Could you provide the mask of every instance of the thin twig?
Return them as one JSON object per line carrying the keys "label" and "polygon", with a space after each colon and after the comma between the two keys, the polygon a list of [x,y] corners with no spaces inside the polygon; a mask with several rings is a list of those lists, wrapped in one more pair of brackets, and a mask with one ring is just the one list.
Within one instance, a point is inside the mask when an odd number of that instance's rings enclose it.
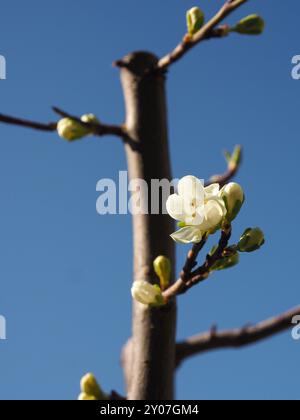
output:
{"label": "thin twig", "polygon": [[185,264],[181,273],[180,277],[184,283],[185,282],[189,279],[192,271],[197,264],[197,258],[199,254],[205,245],[207,241],[207,236],[205,236],[200,243],[194,245],[187,255],[187,258]]}
{"label": "thin twig", "polygon": [[57,126],[57,123],[52,122],[48,123],[41,123],[23,119],[13,117],[2,114],[0,114],[0,122],[8,124],[20,126],[33,129],[52,132],[56,130]]}
{"label": "thin twig", "polygon": [[183,342],[177,343],[176,356],[177,367],[184,360],[190,357],[218,349],[233,348],[238,348],[256,343],[271,337],[276,334],[280,333],[293,327],[293,318],[300,315],[300,306],[278,316],[262,322],[254,326],[249,326],[242,328],[218,332],[215,330],[190,338]]}
{"label": "thin twig", "polygon": [[176,296],[180,294],[186,293],[189,289],[203,281],[207,279],[210,275],[211,269],[214,265],[222,256],[224,251],[228,245],[231,235],[231,226],[225,226],[222,231],[218,246],[213,255],[207,255],[205,263],[200,267],[193,272],[189,269],[192,264],[194,265],[195,259],[194,254],[197,257],[200,251],[206,243],[206,238],[204,243],[200,242],[200,249],[195,248],[197,252],[198,250],[197,256],[194,252],[194,248],[192,249],[191,254],[191,258],[188,256],[186,264],[188,268],[188,270],[184,269],[179,279],[163,293],[164,298],[167,303]]}
{"label": "thin twig", "polygon": [[226,17],[239,7],[249,0],[228,0],[222,7],[217,14],[196,33],[193,37],[185,36],[181,43],[170,53],[164,57],[160,59],[157,66],[159,70],[165,70],[171,65],[176,62],[182,57],[191,49],[197,45],[204,40],[214,37],[227,36],[229,32],[225,30],[221,31],[222,27],[217,29],[217,27]]}
{"label": "thin twig", "polygon": [[229,161],[227,170],[224,174],[220,175],[216,175],[212,176],[205,186],[207,187],[212,184],[219,184],[221,188],[233,179],[236,175],[241,167],[243,155],[242,154],[242,148],[240,148],[240,153],[238,162],[234,161]]}

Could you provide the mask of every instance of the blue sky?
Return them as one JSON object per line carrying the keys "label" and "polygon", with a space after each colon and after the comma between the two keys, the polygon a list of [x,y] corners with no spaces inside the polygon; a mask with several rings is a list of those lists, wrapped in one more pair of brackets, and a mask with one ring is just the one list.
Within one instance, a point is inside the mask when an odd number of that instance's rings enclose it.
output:
{"label": "blue sky", "polygon": [[[102,178],[118,179],[118,171],[127,169],[121,144],[114,138],[92,139],[69,145],[54,135],[0,125],[0,186],[1,194],[0,223],[0,313],[7,318],[8,341],[0,341],[0,399],[73,399],[78,395],[80,377],[88,371],[93,371],[105,389],[123,390],[122,372],[119,364],[120,349],[131,333],[131,222],[129,216],[98,216],[95,209],[97,181]],[[258,12],[266,18],[267,32],[260,38],[233,36],[229,39],[209,41],[195,49],[170,71],[168,83],[170,130],[174,177],[192,174],[205,178],[224,170],[222,150],[240,142],[245,147],[245,160],[238,179],[246,191],[247,202],[235,226],[235,239],[248,226],[262,226],[267,238],[266,246],[260,252],[244,257],[237,268],[216,276],[179,300],[178,339],[209,329],[216,322],[220,328],[237,327],[266,318],[298,304],[300,289],[298,269],[298,238],[297,217],[300,202],[297,185],[299,165],[299,114],[300,82],[291,78],[291,58],[300,53],[299,34],[300,1],[279,2],[253,0],[227,20],[233,22],[249,13]],[[110,66],[113,61],[134,50],[145,49],[162,55],[174,47],[185,29],[185,10],[199,3],[209,16],[221,5],[222,1],[156,0],[150,2],[134,0],[54,0],[50,2],[10,0],[2,5],[0,20],[0,53],[7,58],[7,81],[0,81],[0,112],[45,121],[54,120],[50,107],[55,104],[75,114],[93,112],[106,122],[122,122],[124,114],[118,71]],[[188,361],[177,374],[177,397],[181,399],[300,399],[298,360],[300,345],[287,333],[260,345],[242,350],[213,353]],[[187,249],[181,246],[178,250],[178,271],[182,265]],[[116,241],[118,245],[117,265],[114,258]]]}

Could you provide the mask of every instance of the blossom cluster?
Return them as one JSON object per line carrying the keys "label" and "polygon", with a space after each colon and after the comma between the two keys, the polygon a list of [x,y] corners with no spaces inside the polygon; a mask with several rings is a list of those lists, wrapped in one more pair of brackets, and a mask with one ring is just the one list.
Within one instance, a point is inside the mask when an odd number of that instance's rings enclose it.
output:
{"label": "blossom cluster", "polygon": [[[181,244],[197,244],[201,242],[205,243],[208,237],[220,230],[231,232],[231,224],[240,212],[245,200],[245,193],[239,184],[231,182],[221,188],[217,182],[205,187],[201,181],[194,176],[186,176],[179,181],[176,193],[169,196],[166,205],[168,214],[178,222],[179,229],[171,235],[173,240]],[[150,306],[161,306],[165,304],[164,291],[170,286],[172,265],[168,257],[160,256],[154,260],[154,270],[160,281],[160,286],[144,280],[134,282],[132,289],[132,295],[134,299],[142,304]],[[233,245],[223,249],[205,274],[208,278],[210,272],[227,269],[239,264],[239,253],[252,252],[260,248],[265,241],[263,232],[258,228],[245,230],[237,245]],[[209,254],[212,259],[218,247],[214,247]]]}
{"label": "blossom cluster", "polygon": [[219,184],[213,184],[205,188],[202,182],[194,176],[186,176],[178,183],[178,193],[170,196],[167,202],[167,210],[170,216],[179,222],[180,229],[171,236],[176,242],[185,244],[192,243],[199,243],[205,235],[214,233],[221,228],[224,220],[230,223],[235,219],[245,200],[244,193],[241,187],[235,183],[226,184],[221,190]]}

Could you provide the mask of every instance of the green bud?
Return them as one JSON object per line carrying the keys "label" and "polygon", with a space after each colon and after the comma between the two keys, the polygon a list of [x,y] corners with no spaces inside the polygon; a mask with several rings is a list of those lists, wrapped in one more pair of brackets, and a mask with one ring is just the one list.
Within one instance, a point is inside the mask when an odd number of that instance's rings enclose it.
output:
{"label": "green bud", "polygon": [[239,22],[237,24],[233,29],[232,27],[232,31],[242,34],[249,35],[259,35],[263,33],[265,27],[265,23],[263,19],[259,16],[255,14],[253,14],[246,17]]}
{"label": "green bud", "polygon": [[200,30],[204,23],[205,19],[204,12],[197,7],[193,7],[192,9],[188,10],[187,15],[187,24],[188,32],[191,36],[195,34]]}
{"label": "green bud", "polygon": [[155,273],[156,273],[160,280],[161,288],[163,290],[167,289],[170,283],[172,269],[171,260],[164,256],[160,256],[155,259],[155,260],[153,264]]}
{"label": "green bud", "polygon": [[69,141],[72,141],[80,139],[89,134],[89,130],[82,125],[77,121],[74,120],[70,118],[63,118],[58,122],[57,126],[57,130],[60,137]]}
{"label": "green bud", "polygon": [[242,147],[239,145],[237,145],[234,150],[229,161],[229,168],[230,170],[234,170],[238,168],[241,162],[242,158]]}
{"label": "green bud", "polygon": [[94,375],[90,373],[87,373],[81,380],[80,386],[81,388],[82,394],[87,395],[90,397],[94,397],[95,398],[90,398],[88,399],[93,399],[101,401],[107,399],[107,397],[100,387],[96,380]]}
{"label": "green bud", "polygon": [[240,253],[236,252],[235,253],[229,256],[222,258],[215,263],[212,268],[212,271],[218,271],[231,268],[235,266],[239,263],[240,259],[239,254]]}
{"label": "green bud", "polygon": [[237,248],[240,252],[247,252],[249,253],[257,250],[263,246],[265,242],[265,239],[263,231],[259,228],[250,228],[245,231],[241,237],[239,242]]}
{"label": "green bud", "polygon": [[178,222],[177,225],[179,228],[185,228],[187,226],[185,222]]}
{"label": "green bud", "polygon": [[235,183],[230,183],[225,185],[221,191],[221,196],[225,203],[227,211],[226,220],[230,223],[236,218],[241,209],[243,204],[244,204],[245,198],[244,192],[242,188],[239,184]]}

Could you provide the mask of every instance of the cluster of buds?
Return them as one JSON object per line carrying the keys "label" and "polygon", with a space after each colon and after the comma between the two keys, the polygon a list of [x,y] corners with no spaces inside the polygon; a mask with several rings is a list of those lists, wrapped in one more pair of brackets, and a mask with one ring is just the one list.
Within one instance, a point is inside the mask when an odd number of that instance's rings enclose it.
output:
{"label": "cluster of buds", "polygon": [[83,401],[103,401],[108,399],[108,396],[104,393],[99,385],[96,380],[94,375],[90,373],[87,373],[81,380],[80,384],[81,392],[78,398],[78,400]]}
{"label": "cluster of buds", "polygon": [[[170,196],[167,202],[167,210],[170,216],[179,222],[180,229],[171,236],[176,242],[186,244],[192,243],[196,244],[221,229],[226,232],[240,212],[245,201],[245,195],[243,189],[238,183],[232,182],[228,183],[221,190],[219,184],[213,184],[205,188],[201,181],[192,176],[187,176],[180,180],[178,186],[178,193]],[[259,228],[247,229],[242,236],[238,244],[225,249],[223,253],[214,264],[210,267],[210,271],[216,271],[230,268],[238,264],[240,259],[239,252],[252,252],[260,248],[264,243],[264,234]],[[241,148],[236,148],[234,154],[229,156],[229,164],[234,165],[239,165],[241,154]],[[213,256],[216,248],[211,251],[211,256]],[[161,278],[161,272],[157,273]]]}
{"label": "cluster of buds", "polygon": [[[226,35],[230,32],[236,32],[240,34],[247,35],[258,35],[262,34],[265,28],[265,23],[263,19],[259,15],[255,14],[250,14],[252,15],[247,16],[238,22],[234,27],[230,27],[224,24],[224,35]],[[187,25],[188,33],[191,37],[195,35],[203,26],[205,21],[205,16],[203,11],[198,7],[194,7],[188,10],[186,15],[187,19]]]}
{"label": "cluster of buds", "polygon": [[93,129],[83,124],[92,124],[96,125],[101,123],[96,116],[92,114],[86,114],[81,117],[82,124],[78,121],[71,118],[64,118],[59,121],[57,125],[57,131],[60,137],[66,140],[71,141],[77,140],[89,135],[93,135]]}

